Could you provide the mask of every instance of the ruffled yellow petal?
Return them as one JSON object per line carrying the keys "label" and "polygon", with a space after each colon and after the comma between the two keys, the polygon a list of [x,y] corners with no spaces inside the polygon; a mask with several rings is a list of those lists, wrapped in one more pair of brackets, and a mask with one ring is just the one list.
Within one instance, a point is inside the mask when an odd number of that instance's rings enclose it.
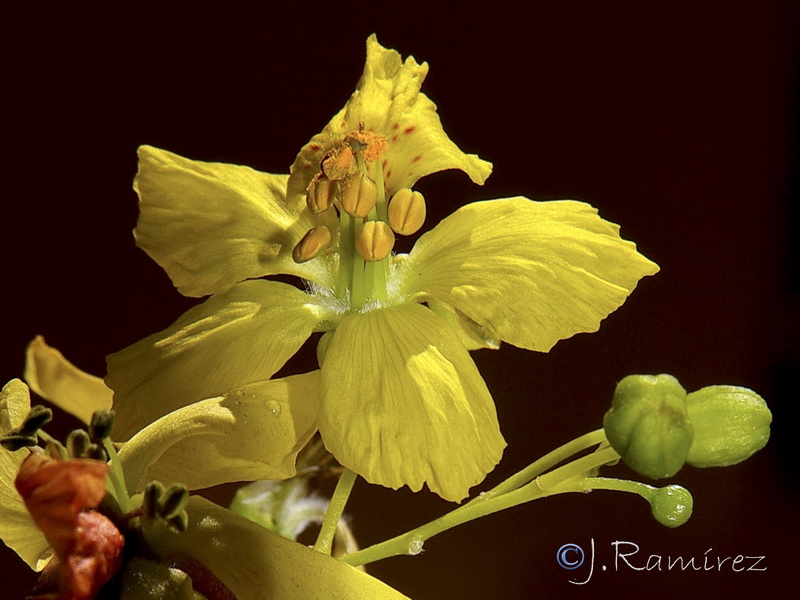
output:
{"label": "ruffled yellow petal", "polygon": [[474,350],[486,348],[493,349],[498,349],[500,345],[500,340],[495,337],[491,332],[470,319],[460,312],[448,305],[437,301],[433,299],[428,299],[427,304],[432,311],[440,317],[456,331],[465,347],[469,350]]}
{"label": "ruffled yellow petal", "polygon": [[[32,569],[41,570],[49,559],[50,552],[48,542],[36,526],[15,487],[14,482],[22,462],[28,455],[30,451],[23,449],[12,453],[0,447],[0,536],[7,546],[14,550]],[[21,425],[30,408],[30,398],[27,386],[21,380],[15,379],[5,385],[0,392],[0,436]]]}
{"label": "ruffled yellow petal", "polygon": [[292,260],[292,249],[309,229],[322,222],[302,207],[291,210],[285,203],[287,176],[263,173],[243,166],[195,161],[149,146],[139,148],[139,170],[133,185],[139,196],[140,217],[134,233],[138,245],[164,268],[182,295],[198,297],[221,291],[242,280],[274,274],[289,274],[324,283],[328,278],[323,261],[299,265]]}
{"label": "ruffled yellow petal", "polygon": [[172,411],[202,399],[214,397],[241,386],[268,379],[297,351],[325,315],[323,310],[313,303],[313,297],[289,285],[273,281],[257,280],[240,283],[227,291],[216,294],[187,312],[168,328],[108,357],[108,373],[105,383],[115,392],[113,408],[116,412],[115,439],[125,440],[142,428]]}
{"label": "ruffled yellow petal", "polygon": [[426,483],[431,490],[448,500],[459,501],[499,462],[505,443],[499,430],[494,404],[484,382],[455,331],[427,308],[412,303],[347,316],[337,327],[323,360],[319,427],[325,445],[341,463],[364,477],[367,481],[395,488],[406,485],[416,492]]}
{"label": "ruffled yellow petal", "polygon": [[119,454],[130,493],[141,491],[149,481],[158,480],[165,484],[181,483],[191,490],[232,482],[265,479],[284,479],[294,475],[296,455],[304,447],[316,430],[315,412],[319,383],[319,370],[305,374],[257,383],[239,388],[219,397],[200,401],[172,412],[146,427],[125,443]]}
{"label": "ruffled yellow petal", "polygon": [[71,363],[57,350],[47,345],[42,336],[37,336],[28,346],[26,353],[25,378],[31,390],[60,408],[74,415],[84,422],[89,423],[94,412],[103,409],[110,409],[112,405],[112,391],[106,386],[101,378],[89,374],[77,368]]}
{"label": "ruffled yellow petal", "polygon": [[403,61],[398,51],[382,48],[374,34],[367,39],[367,56],[364,71],[355,91],[345,106],[326,126],[321,133],[315,136],[301,150],[292,166],[287,195],[291,206],[299,205],[310,181],[319,170],[321,160],[326,153],[339,145],[346,134],[363,128],[386,137],[389,146],[380,160],[383,166],[384,182],[389,195],[404,187],[411,187],[420,177],[447,169],[461,169],[476,183],[482,184],[491,172],[491,164],[472,154],[465,154],[449,139],[436,112],[436,105],[419,90],[428,72],[428,63],[418,64],[412,56]]}
{"label": "ruffled yellow petal", "polygon": [[519,197],[469,204],[459,209],[419,239],[409,256],[398,266],[397,283],[402,291],[420,301],[432,298],[453,307],[504,341],[529,350],[547,351],[558,341],[578,333],[597,331],[602,319],[622,305],[642,277],[656,273],[658,266],[637,252],[634,244],[619,237],[618,226],[601,219],[590,205],[575,201],[536,202]]}
{"label": "ruffled yellow petal", "polygon": [[327,555],[279,536],[263,527],[195,495],[188,502],[189,527],[185,532],[177,535],[164,527],[155,527],[145,531],[149,545],[178,564],[187,557],[205,566],[223,583],[238,600],[325,600],[338,599],[403,600],[405,596],[362,571]]}

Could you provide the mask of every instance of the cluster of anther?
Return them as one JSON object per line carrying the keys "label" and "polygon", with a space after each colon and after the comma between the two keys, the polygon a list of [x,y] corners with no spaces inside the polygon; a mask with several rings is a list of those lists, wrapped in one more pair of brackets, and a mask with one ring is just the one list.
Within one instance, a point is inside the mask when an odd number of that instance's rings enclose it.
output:
{"label": "cluster of anther", "polygon": [[[408,188],[398,190],[387,204],[382,165],[379,160],[388,148],[386,137],[362,128],[346,135],[340,145],[328,151],[320,161],[320,169],[307,188],[307,206],[313,214],[322,214],[335,207],[341,217],[355,218],[354,247],[363,260],[369,262],[381,261],[389,255],[395,244],[395,234],[410,235],[420,230],[425,218],[425,203],[422,195]],[[314,258],[327,249],[332,239],[332,233],[325,224],[310,229],[295,247],[293,253],[294,262],[302,263]]]}

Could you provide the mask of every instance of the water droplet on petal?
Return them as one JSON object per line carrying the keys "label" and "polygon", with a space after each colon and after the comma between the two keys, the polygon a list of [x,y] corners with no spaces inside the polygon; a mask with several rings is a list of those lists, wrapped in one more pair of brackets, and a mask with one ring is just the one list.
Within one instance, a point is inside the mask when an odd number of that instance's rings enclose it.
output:
{"label": "water droplet on petal", "polygon": [[282,407],[280,403],[274,400],[271,400],[266,403],[267,408],[275,417],[279,417],[282,411]]}

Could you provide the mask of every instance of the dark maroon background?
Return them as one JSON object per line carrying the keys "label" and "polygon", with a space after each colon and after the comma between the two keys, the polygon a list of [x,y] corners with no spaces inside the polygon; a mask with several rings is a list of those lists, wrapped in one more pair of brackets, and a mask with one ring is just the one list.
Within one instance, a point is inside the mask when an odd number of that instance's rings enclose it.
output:
{"label": "dark maroon background", "polygon": [[[551,0],[525,3],[488,2],[480,12],[464,10],[459,3],[299,3],[295,9],[224,3],[171,2],[168,8],[136,3],[4,9],[2,39],[3,122],[2,243],[2,382],[21,374],[24,345],[39,332],[84,369],[102,374],[105,355],[169,324],[191,304],[175,292],[163,272],[133,245],[135,149],[146,142],[195,158],[247,164],[268,172],[286,172],[298,149],[342,106],[362,72],[365,37],[376,31],[382,44],[431,63],[425,91],[438,105],[447,131],[462,148],[495,162],[494,174],[482,189],[458,173],[437,174],[420,182],[434,220],[468,201],[522,194],[536,199],[575,198],[591,202],[661,267],[596,334],[576,336],[544,356],[507,347],[474,355],[495,397],[508,448],[504,460],[480,489],[485,489],[557,445],[598,426],[617,380],[630,373],[672,372],[690,390],[720,382],[753,387],[766,397],[776,417],[771,444],[746,464],[723,470],[684,469],[675,479],[695,493],[695,516],[675,531],[656,524],[643,500],[608,492],[548,499],[481,520],[430,540],[422,556],[393,558],[374,565],[371,571],[416,600],[570,598],[646,593],[648,598],[750,597],[795,582],[798,521],[796,406],[798,272],[797,263],[796,29],[793,1],[709,2],[574,2]],[[429,493],[393,492],[358,483],[349,507],[358,539],[366,546],[442,514],[449,506]],[[716,556],[765,555],[766,572],[637,572],[613,568],[611,542],[634,541],[645,555]],[[555,562],[555,551],[566,542],[588,545],[593,537],[599,558],[594,577],[585,587],[567,583],[587,573],[563,571]],[[13,553],[1,547],[2,598],[17,599],[34,578]]]}

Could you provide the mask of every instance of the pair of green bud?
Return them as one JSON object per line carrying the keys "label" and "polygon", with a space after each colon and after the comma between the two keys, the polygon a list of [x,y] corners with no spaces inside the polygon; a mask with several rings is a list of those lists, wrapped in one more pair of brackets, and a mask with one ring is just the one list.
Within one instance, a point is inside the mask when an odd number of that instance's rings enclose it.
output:
{"label": "pair of green bud", "polygon": [[654,376],[646,375],[632,375],[623,379],[617,386],[611,408],[604,417],[604,429],[610,444],[620,455],[624,462],[639,473],[654,479],[670,477],[677,473],[685,463],[698,467],[728,466],[744,461],[767,444],[772,416],[764,401],[758,394],[746,388],[722,385],[710,386],[688,394],[674,377],[662,374]]}

